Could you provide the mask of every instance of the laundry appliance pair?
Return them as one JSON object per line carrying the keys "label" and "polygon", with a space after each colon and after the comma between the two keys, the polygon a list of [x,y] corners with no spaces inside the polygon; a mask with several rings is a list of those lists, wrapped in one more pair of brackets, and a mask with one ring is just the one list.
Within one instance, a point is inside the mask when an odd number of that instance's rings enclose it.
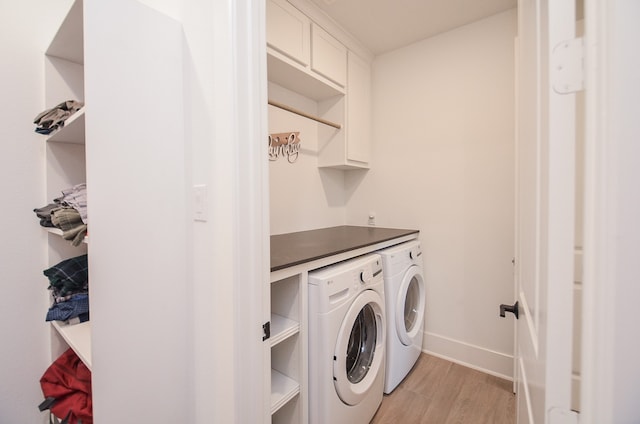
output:
{"label": "laundry appliance pair", "polygon": [[384,393],[390,393],[413,367],[421,351],[425,296],[424,279],[422,275],[422,254],[419,242],[411,241],[384,250],[326,267],[309,273],[309,413],[311,424],[338,423],[368,423],[380,405]]}

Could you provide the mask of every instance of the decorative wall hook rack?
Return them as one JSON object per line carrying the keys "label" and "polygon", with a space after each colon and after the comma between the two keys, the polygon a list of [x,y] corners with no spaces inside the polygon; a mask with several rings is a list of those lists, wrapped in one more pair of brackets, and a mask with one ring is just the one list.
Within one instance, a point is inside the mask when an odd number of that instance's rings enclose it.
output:
{"label": "decorative wall hook rack", "polygon": [[286,156],[289,163],[294,163],[298,158],[301,145],[300,144],[301,140],[299,137],[300,132],[290,132],[286,133],[273,133],[268,136],[269,146],[269,161],[276,161],[281,156]]}

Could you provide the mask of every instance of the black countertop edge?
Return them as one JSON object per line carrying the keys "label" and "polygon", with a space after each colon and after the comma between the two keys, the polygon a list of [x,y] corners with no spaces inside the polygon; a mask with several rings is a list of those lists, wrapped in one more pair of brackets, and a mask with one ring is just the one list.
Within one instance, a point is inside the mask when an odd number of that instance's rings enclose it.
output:
{"label": "black countertop edge", "polygon": [[271,235],[271,272],[310,262],[319,259],[399,238],[418,233],[420,230],[388,228],[368,226],[339,226],[277,235]]}

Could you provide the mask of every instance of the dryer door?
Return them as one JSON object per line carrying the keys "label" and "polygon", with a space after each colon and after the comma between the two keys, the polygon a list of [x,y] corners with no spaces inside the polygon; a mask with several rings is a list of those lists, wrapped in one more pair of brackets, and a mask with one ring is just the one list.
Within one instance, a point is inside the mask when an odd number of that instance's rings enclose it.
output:
{"label": "dryer door", "polygon": [[384,356],[384,330],[383,301],[376,291],[370,290],[365,290],[354,300],[345,316],[338,334],[334,356],[334,384],[339,398],[348,405],[356,405],[365,397],[380,372],[382,372]]}
{"label": "dryer door", "polygon": [[399,338],[402,343],[407,346],[412,345],[415,338],[422,329],[422,325],[424,318],[426,298],[424,280],[420,266],[413,265],[407,270],[399,287],[398,296],[396,300],[395,317],[396,330]]}

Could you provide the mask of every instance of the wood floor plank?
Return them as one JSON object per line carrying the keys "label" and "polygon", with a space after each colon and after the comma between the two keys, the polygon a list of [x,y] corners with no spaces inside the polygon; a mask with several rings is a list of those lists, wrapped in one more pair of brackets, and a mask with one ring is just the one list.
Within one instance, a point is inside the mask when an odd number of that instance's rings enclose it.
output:
{"label": "wood floor plank", "polygon": [[515,424],[516,406],[511,382],[429,355],[422,353],[412,371],[390,395],[385,395],[381,405],[370,424],[390,424],[395,423],[414,424]]}

